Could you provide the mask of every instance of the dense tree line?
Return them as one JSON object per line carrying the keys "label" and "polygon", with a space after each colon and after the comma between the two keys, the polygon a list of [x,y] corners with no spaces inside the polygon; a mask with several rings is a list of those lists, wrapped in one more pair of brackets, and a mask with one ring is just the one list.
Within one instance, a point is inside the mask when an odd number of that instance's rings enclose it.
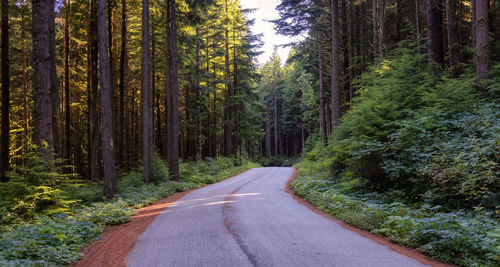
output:
{"label": "dense tree line", "polygon": [[170,176],[177,180],[179,173],[179,158],[186,160],[200,160],[207,157],[228,156],[240,156],[258,153],[261,135],[258,96],[253,88],[256,74],[253,60],[259,39],[248,30],[252,22],[245,17],[251,11],[240,8],[238,1],[230,0],[208,1],[142,0],[66,0],[62,1],[48,0],[1,2],[2,112],[1,172],[2,181],[8,181],[11,167],[23,164],[23,155],[34,149],[44,158],[48,169],[55,165],[65,165],[65,172],[78,174],[91,180],[105,180],[105,194],[111,198],[116,191],[117,170],[124,171],[137,167],[140,160],[144,166],[144,183],[150,183],[151,158],[155,152],[168,161]]}
{"label": "dense tree line", "polygon": [[[290,120],[302,120],[307,118],[306,112],[316,112],[315,123],[313,127],[303,125],[300,129],[305,130],[307,136],[319,132],[324,145],[328,145],[328,136],[340,123],[342,115],[349,110],[356,95],[357,81],[373,64],[384,60],[389,53],[400,47],[414,47],[419,54],[428,54],[429,73],[437,78],[444,77],[456,78],[463,74],[468,65],[474,65],[477,91],[486,92],[488,75],[494,64],[500,60],[500,30],[496,27],[500,22],[500,2],[493,0],[417,0],[413,1],[391,0],[330,0],[310,0],[306,1],[282,0],[277,8],[280,15],[274,22],[278,33],[291,36],[301,35],[306,37],[304,41],[292,44],[296,51],[288,60],[285,69],[292,68],[296,72],[305,73],[309,75],[295,75],[290,85],[299,84],[304,78],[308,79],[308,85],[314,89],[313,99],[300,100],[305,103],[311,102],[315,104],[296,113],[278,100],[274,107],[269,103],[276,103],[276,99],[301,99],[309,89],[303,86],[301,92],[297,92],[288,87],[275,89],[274,93],[264,93],[268,109],[265,128],[266,133],[273,132],[278,136],[273,142],[267,134],[263,155],[274,155],[279,153],[270,153],[269,145],[276,144],[286,150],[288,155],[297,155],[280,140],[287,140],[290,133],[280,127],[290,124]],[[261,91],[266,92],[268,85],[262,84]],[[271,114],[278,114],[279,118],[273,118]],[[278,82],[282,87],[284,82]]]}

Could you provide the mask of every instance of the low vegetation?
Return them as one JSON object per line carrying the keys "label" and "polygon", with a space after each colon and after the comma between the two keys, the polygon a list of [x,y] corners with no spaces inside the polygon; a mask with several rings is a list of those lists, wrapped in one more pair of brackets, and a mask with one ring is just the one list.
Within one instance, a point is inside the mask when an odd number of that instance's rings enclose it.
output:
{"label": "low vegetation", "polygon": [[426,59],[407,49],[397,51],[361,77],[357,83],[360,95],[356,98],[352,109],[344,115],[342,123],[332,134],[327,147],[319,143],[310,146],[300,162],[295,165],[299,173],[299,179],[292,184],[293,190],[299,195],[330,214],[350,224],[387,237],[396,242],[419,250],[443,261],[464,266],[500,265],[500,182],[499,177],[500,111],[498,101],[498,81],[490,80],[488,91],[478,92],[474,87],[474,76],[468,70],[458,79],[430,76],[427,71]]}
{"label": "low vegetation", "polygon": [[62,167],[49,172],[44,171],[44,162],[33,152],[25,155],[26,164],[12,172],[10,182],[1,187],[0,218],[0,266],[59,266],[77,261],[81,256],[80,249],[101,235],[106,226],[121,224],[130,220],[135,208],[150,204],[157,200],[176,193],[219,181],[257,165],[245,160],[236,160],[229,158],[218,158],[196,163],[181,163],[180,168],[181,178],[177,181],[170,181],[165,163],[156,156],[153,162],[153,182],[144,186],[141,168],[125,175],[119,180],[117,197],[107,202],[102,195],[103,187],[101,183],[92,183],[87,181],[72,179],[62,173]]}

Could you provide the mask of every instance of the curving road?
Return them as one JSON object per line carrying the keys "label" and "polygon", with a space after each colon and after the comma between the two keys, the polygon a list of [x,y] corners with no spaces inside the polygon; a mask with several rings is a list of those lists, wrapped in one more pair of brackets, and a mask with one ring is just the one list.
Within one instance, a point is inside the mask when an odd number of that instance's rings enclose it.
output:
{"label": "curving road", "polygon": [[285,192],[286,183],[294,171],[290,168],[273,168],[252,169],[231,179],[194,191],[178,201],[157,217],[149,227],[138,239],[127,259],[127,266],[238,266],[360,266],[422,266],[419,262],[393,251],[388,248],[347,229],[301,205]]}

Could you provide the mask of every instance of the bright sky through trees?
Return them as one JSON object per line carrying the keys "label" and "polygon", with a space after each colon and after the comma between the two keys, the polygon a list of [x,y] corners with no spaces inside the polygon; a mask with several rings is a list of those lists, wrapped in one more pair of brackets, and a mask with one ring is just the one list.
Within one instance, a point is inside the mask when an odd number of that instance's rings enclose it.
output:
{"label": "bright sky through trees", "polygon": [[[263,33],[262,42],[264,43],[261,49],[263,53],[257,59],[259,65],[263,65],[271,56],[276,45],[281,45],[289,43],[295,40],[293,37],[278,35],[274,30],[273,25],[269,20],[278,19],[278,13],[275,8],[281,2],[278,0],[241,0],[240,3],[243,8],[256,8],[257,10],[251,14],[249,18],[255,19],[255,24],[252,28],[252,31],[256,34]],[[279,47],[278,53],[283,63],[286,59],[290,50],[290,47]]]}

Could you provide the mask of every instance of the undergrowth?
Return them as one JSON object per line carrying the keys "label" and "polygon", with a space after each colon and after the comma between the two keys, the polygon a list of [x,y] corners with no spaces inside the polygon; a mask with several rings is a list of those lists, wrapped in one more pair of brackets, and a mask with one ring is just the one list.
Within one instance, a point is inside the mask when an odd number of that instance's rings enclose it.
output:
{"label": "undergrowth", "polygon": [[415,248],[431,256],[443,261],[463,266],[498,266],[500,262],[500,225],[497,219],[492,218],[492,213],[479,208],[471,211],[443,211],[442,207],[425,204],[419,206],[396,201],[387,195],[373,192],[363,192],[366,181],[348,177],[336,179],[327,179],[327,173],[321,168],[320,164],[305,161],[294,166],[298,169],[299,178],[291,184],[293,191],[298,195],[322,210],[339,219],[354,226],[385,236],[396,242],[409,247]]}
{"label": "undergrowth", "polygon": [[461,77],[453,79],[428,75],[427,59],[408,49],[400,49],[362,75],[356,83],[358,96],[354,98],[353,106],[343,117],[342,122],[329,137],[329,144],[325,148],[319,141],[307,146],[300,163],[295,165],[299,172],[299,178],[291,185],[296,193],[330,214],[353,225],[387,237],[406,246],[413,247],[443,261],[464,266],[500,266],[500,260],[500,100],[498,96],[500,63],[493,68],[486,91],[481,92],[476,89],[473,69],[466,69]]}
{"label": "undergrowth", "polygon": [[170,181],[165,163],[156,156],[153,162],[152,183],[143,185],[142,169],[134,170],[119,179],[117,196],[112,200],[107,202],[103,197],[103,186],[99,183],[75,179],[61,174],[62,170],[57,168],[49,173],[44,171],[45,165],[35,153],[28,153],[26,157],[27,164],[22,167],[24,171],[15,170],[11,175],[11,182],[5,184],[2,188],[0,224],[0,266],[62,266],[76,261],[82,256],[80,249],[99,237],[107,226],[121,224],[130,220],[135,208],[141,207],[178,192],[196,188],[203,185],[213,183],[258,165],[245,160],[238,162],[230,158],[218,158],[196,163],[181,162],[180,167],[180,180]]}

